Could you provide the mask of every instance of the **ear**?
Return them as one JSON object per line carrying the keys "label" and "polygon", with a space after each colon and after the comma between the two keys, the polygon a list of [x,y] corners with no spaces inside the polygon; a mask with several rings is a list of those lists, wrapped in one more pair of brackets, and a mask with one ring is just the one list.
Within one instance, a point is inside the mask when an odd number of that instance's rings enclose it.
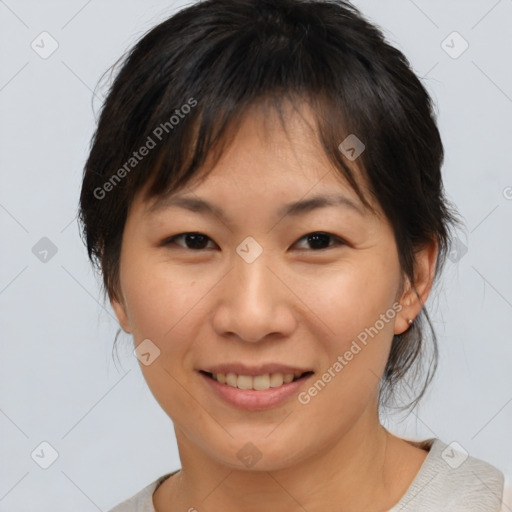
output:
{"label": "ear", "polygon": [[122,298],[121,300],[111,297],[110,302],[113,309],[115,313],[121,327],[126,333],[131,333],[131,328],[129,318],[126,309],[125,302]]}
{"label": "ear", "polygon": [[437,242],[433,240],[427,244],[415,254],[414,285],[407,276],[405,285],[400,300],[402,308],[397,316],[394,330],[395,334],[400,334],[406,331],[410,326],[408,320],[413,320],[417,317],[426,301],[431,290],[435,274],[435,269],[438,252],[438,246]]}

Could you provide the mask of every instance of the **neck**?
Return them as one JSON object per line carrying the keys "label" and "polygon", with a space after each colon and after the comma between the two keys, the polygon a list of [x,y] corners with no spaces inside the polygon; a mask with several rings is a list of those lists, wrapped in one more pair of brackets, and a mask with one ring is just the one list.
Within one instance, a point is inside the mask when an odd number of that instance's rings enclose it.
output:
{"label": "neck", "polygon": [[[233,469],[208,456],[187,438],[179,428],[175,429],[179,448],[182,470],[164,483],[153,497],[157,512],[172,512],[180,510],[235,510],[243,512],[252,512],[275,509],[285,512],[304,510],[310,512],[331,509],[334,502],[339,512],[356,512],[367,509],[387,509],[392,507],[407,487],[419,466],[414,466],[414,473],[397,478],[397,462],[403,454],[399,455],[401,445],[408,444],[391,435],[381,426],[377,415],[362,415],[350,430],[334,442],[327,445],[312,456],[288,467],[266,471]],[[408,450],[417,450],[409,445]],[[302,444],[307,440],[297,440]]]}

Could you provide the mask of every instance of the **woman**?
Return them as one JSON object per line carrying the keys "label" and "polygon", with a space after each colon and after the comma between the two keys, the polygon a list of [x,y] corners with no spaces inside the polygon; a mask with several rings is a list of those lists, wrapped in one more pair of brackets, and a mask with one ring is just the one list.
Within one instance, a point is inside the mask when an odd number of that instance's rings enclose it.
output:
{"label": "woman", "polygon": [[[378,412],[395,401],[400,385],[416,383],[417,394],[405,407],[415,406],[432,377],[436,362],[435,335],[430,353],[424,329],[430,324],[424,304],[442,268],[457,215],[445,200],[440,170],[444,153],[428,94],[401,53],[384,41],[383,34],[346,1],[207,0],[186,8],[151,30],[129,53],[106,100],[85,169],[81,199],[81,220],[89,255],[102,272],[106,292],[123,330],[132,334],[145,379],[158,402],[174,423],[182,469],[164,476],[115,508],[114,512],[143,511],[294,510],[381,511],[499,511],[503,506],[504,476],[498,469],[437,438],[415,442],[394,436],[381,425]],[[428,363],[422,376],[422,360]]]}

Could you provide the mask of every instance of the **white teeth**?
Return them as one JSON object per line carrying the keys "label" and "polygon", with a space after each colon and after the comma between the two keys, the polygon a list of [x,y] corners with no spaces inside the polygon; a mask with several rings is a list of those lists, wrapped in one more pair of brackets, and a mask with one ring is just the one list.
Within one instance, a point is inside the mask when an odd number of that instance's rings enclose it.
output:
{"label": "white teeth", "polygon": [[[270,376],[271,375],[267,374],[266,375],[262,375],[253,377],[252,381],[253,388],[256,390],[265,390],[270,388]],[[239,380],[241,377],[240,375]]]}
{"label": "white teeth", "polygon": [[269,381],[269,386],[272,387],[277,387],[282,385],[284,381],[284,379],[283,374],[279,373],[277,373],[271,375]]}
{"label": "white teeth", "polygon": [[237,387],[237,381],[238,379],[236,374],[232,373],[228,373],[226,376],[226,384],[232,387]]}
{"label": "white teeth", "polygon": [[284,384],[292,382],[296,378],[301,376],[303,372],[296,372],[286,374],[280,373],[266,374],[255,376],[239,375],[232,373],[225,374],[221,373],[217,373],[212,375],[214,379],[223,384],[241,389],[266,390],[274,387],[278,387]]}
{"label": "white teeth", "polygon": [[239,375],[238,378],[237,383],[237,387],[240,389],[251,389],[253,385],[253,378],[250,376]]}

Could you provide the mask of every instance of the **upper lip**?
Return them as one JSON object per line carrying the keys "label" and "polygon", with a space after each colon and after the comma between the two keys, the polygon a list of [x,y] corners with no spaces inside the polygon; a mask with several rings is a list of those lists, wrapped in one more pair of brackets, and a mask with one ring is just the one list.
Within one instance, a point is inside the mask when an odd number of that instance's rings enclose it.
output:
{"label": "upper lip", "polygon": [[220,373],[224,374],[233,373],[239,375],[254,376],[277,373],[290,374],[312,372],[312,370],[303,368],[275,363],[264,364],[257,366],[248,366],[241,363],[225,363],[227,364],[222,364],[211,366],[207,368],[202,368],[202,371],[214,374]]}

